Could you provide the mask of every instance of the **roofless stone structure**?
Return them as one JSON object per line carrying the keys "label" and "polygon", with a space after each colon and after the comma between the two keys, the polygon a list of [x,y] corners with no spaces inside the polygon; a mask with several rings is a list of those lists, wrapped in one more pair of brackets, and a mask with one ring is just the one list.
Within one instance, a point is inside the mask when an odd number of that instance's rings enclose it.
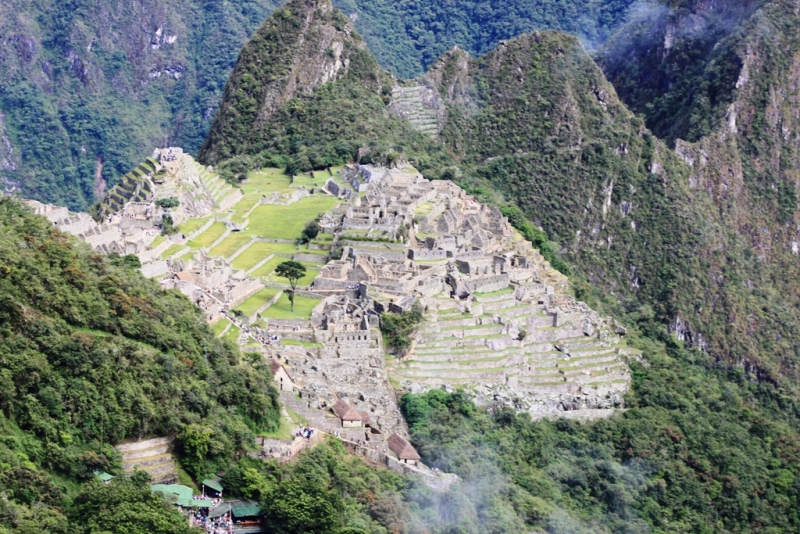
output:
{"label": "roofless stone structure", "polygon": [[409,166],[392,169],[358,165],[328,188],[344,201],[320,221],[324,231],[333,234],[334,247],[341,247],[342,258],[330,261],[314,280],[314,291],[330,295],[315,311],[311,321],[311,336],[325,347],[302,371],[307,392],[344,391],[350,399],[365,396],[348,388],[344,374],[318,371],[333,362],[352,360],[354,366],[382,367],[380,336],[371,331],[386,310],[402,314],[418,302],[425,311],[425,320],[410,351],[388,370],[409,391],[423,391],[432,387],[467,387],[481,403],[501,403],[537,414],[622,406],[622,396],[630,382],[623,328],[613,320],[602,317],[570,295],[567,278],[550,266],[536,249],[517,232],[499,210],[481,204],[452,182],[427,180]]}
{"label": "roofless stone structure", "polygon": [[[309,244],[329,252],[332,259],[322,266],[307,295],[321,298],[310,318],[269,321],[271,332],[280,331],[281,342],[260,348],[265,357],[278,361],[287,375],[283,389],[295,389],[301,399],[286,390],[284,400],[317,427],[380,445],[392,434],[408,434],[395,400],[395,386],[415,393],[431,388],[467,388],[480,404],[501,404],[536,414],[604,414],[622,405],[622,395],[631,381],[626,360],[632,353],[624,344],[625,330],[611,319],[604,318],[571,296],[567,278],[557,271],[509,223],[499,209],[482,205],[451,181],[426,180],[412,167],[390,168],[350,165],[346,171],[331,176],[320,194],[338,196],[340,203],[319,221],[325,239]],[[179,235],[152,246],[165,215],[169,214],[175,223],[204,217],[206,223],[192,233],[200,233],[213,224],[225,224],[227,230],[216,243],[242,228],[231,223],[228,211],[242,196],[179,149],[162,149],[110,192],[99,223],[88,216],[32,202],[34,209],[65,231],[81,237],[98,251],[138,255],[146,275],[159,277],[164,287],[178,289],[207,311],[207,320],[213,321],[264,287],[263,282],[231,267],[231,258],[210,257],[210,247],[193,250],[188,247],[162,260],[164,250],[183,246],[192,236]],[[419,304],[426,316],[407,355],[387,359],[379,328],[383,312],[405,313]],[[351,408],[347,427],[328,409],[341,401]],[[299,188],[293,195],[260,201],[294,203],[310,193]],[[270,334],[254,324],[247,340],[267,339]],[[181,205],[168,211],[156,202],[163,198],[178,198]]]}

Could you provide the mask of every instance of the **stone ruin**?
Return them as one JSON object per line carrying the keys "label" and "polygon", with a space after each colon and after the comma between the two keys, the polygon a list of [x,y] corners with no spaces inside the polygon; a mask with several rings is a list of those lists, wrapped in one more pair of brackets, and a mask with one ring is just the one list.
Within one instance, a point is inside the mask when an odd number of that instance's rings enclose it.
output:
{"label": "stone ruin", "polygon": [[[315,310],[309,325],[285,335],[318,344],[321,348],[282,347],[276,354],[287,362],[302,400],[294,406],[308,416],[344,397],[358,410],[368,411],[381,434],[404,433],[389,376],[407,391],[421,392],[431,388],[467,388],[480,404],[506,405],[538,415],[600,407],[598,416],[623,405],[622,396],[631,382],[626,358],[634,353],[624,345],[625,330],[613,320],[602,317],[569,294],[568,279],[556,270],[513,228],[499,210],[482,205],[452,182],[425,180],[415,169],[357,166],[325,188],[343,201],[320,221],[323,231],[333,234],[333,247],[342,249],[342,258],[330,261],[313,281],[313,291],[329,296]],[[387,367],[378,327],[381,312],[405,313],[417,302],[425,309],[425,317],[410,351]],[[318,422],[334,429],[339,423],[326,413]]]}
{"label": "stone ruin", "polygon": [[[329,239],[308,245],[342,252],[322,267],[307,295],[322,299],[308,320],[270,320],[268,329],[255,324],[245,329],[241,339],[250,346],[278,334],[281,341],[264,345],[258,351],[283,363],[296,392],[282,392],[283,401],[320,429],[379,446],[389,434],[408,435],[396,402],[396,388],[419,393],[431,388],[467,388],[479,404],[505,405],[537,415],[594,410],[598,415],[620,406],[630,381],[623,328],[610,319],[604,318],[570,295],[567,278],[557,271],[508,222],[499,209],[484,206],[451,181],[427,180],[411,167],[390,168],[352,165],[328,180],[322,191],[340,198],[340,203],[318,221]],[[66,232],[76,234],[100,252],[138,255],[145,275],[159,278],[164,287],[178,289],[204,310],[211,323],[261,289],[262,283],[231,267],[230,259],[210,258],[206,250],[183,249],[166,260],[159,259],[167,248],[186,243],[192,236],[175,236],[152,248],[165,211],[154,203],[161,198],[178,198],[181,206],[169,212],[174,221],[212,215],[234,205],[242,195],[176,148],[160,150],[108,196],[99,224],[87,215],[32,202],[34,209]],[[407,355],[387,359],[379,328],[382,312],[405,313],[419,304],[426,316]],[[345,428],[330,408],[342,399],[365,417],[360,426]],[[228,233],[238,230],[224,217]],[[212,216],[195,236],[215,222]],[[287,202],[293,199],[269,198],[267,202]]]}
{"label": "stone ruin", "polygon": [[[165,216],[169,215],[176,225],[188,219],[202,218],[232,208],[242,197],[241,190],[233,188],[178,148],[157,149],[152,156],[122,178],[99,205],[98,214],[99,222],[86,213],[73,213],[65,208],[32,201],[26,201],[36,214],[44,216],[60,230],[80,238],[98,252],[105,254],[136,255],[142,263],[142,272],[146,277],[158,278],[163,288],[179,290],[205,311],[209,322],[217,320],[222,314],[236,307],[264,287],[260,281],[232,268],[229,261],[222,258],[211,258],[205,250],[193,251],[187,246],[169,259],[161,259],[162,253],[176,245],[185,245],[193,236],[201,233],[216,221],[212,218],[190,236],[179,234],[171,236],[156,246],[152,246],[161,231]],[[156,201],[173,197],[179,201],[178,207],[164,209]],[[241,230],[244,226],[224,219],[228,233]]]}

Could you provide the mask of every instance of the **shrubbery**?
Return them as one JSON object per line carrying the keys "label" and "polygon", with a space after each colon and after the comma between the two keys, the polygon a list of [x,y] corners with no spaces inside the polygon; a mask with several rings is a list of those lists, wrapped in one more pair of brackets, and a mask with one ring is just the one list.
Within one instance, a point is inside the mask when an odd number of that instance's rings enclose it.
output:
{"label": "shrubbery", "polygon": [[381,329],[386,347],[396,354],[400,355],[406,352],[410,347],[419,324],[423,321],[423,309],[419,303],[415,303],[411,310],[401,314],[386,312],[381,315]]}
{"label": "shrubbery", "polygon": [[[96,469],[120,473],[113,444],[149,436],[178,435],[177,448],[184,456],[184,467],[197,478],[213,474],[254,443],[254,433],[278,429],[279,403],[267,364],[260,358],[243,361],[237,349],[216,338],[206,324],[202,312],[177,291],[163,291],[156,282],[145,279],[129,256],[107,258],[57,231],[45,218],[34,216],[15,200],[0,197],[0,429],[10,438],[0,442],[0,476],[13,478],[21,486],[13,491],[16,504],[25,507],[31,493],[55,495],[48,487],[48,472],[76,481],[89,480]],[[32,477],[21,476],[37,466],[48,469]],[[208,434],[214,442],[204,449],[201,437]]]}

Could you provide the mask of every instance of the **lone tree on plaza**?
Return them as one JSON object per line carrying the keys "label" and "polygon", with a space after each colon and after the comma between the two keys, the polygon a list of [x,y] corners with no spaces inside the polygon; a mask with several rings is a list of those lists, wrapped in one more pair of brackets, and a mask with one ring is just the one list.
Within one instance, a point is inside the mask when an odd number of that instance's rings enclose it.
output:
{"label": "lone tree on plaza", "polygon": [[289,297],[292,313],[294,309],[294,298],[298,280],[306,275],[306,267],[297,261],[290,260],[282,263],[276,267],[275,272],[278,276],[288,279],[291,289],[289,293]]}

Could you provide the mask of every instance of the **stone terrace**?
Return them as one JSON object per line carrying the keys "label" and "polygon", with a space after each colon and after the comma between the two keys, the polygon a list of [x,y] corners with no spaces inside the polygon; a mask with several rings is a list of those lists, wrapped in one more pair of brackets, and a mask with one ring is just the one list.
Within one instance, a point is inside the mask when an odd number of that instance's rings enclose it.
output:
{"label": "stone terrace", "polygon": [[359,195],[341,195],[343,202],[324,219],[324,227],[343,251],[341,259],[329,262],[314,281],[314,291],[334,295],[360,287],[362,312],[376,316],[385,311],[405,312],[417,301],[427,312],[410,353],[390,365],[389,371],[407,390],[420,391],[433,387],[461,387],[490,393],[485,402],[498,401],[535,413],[620,406],[630,381],[623,328],[570,297],[567,278],[557,271],[512,227],[498,209],[483,206],[452,182],[424,180],[412,167],[390,168],[359,166],[344,177]]}

